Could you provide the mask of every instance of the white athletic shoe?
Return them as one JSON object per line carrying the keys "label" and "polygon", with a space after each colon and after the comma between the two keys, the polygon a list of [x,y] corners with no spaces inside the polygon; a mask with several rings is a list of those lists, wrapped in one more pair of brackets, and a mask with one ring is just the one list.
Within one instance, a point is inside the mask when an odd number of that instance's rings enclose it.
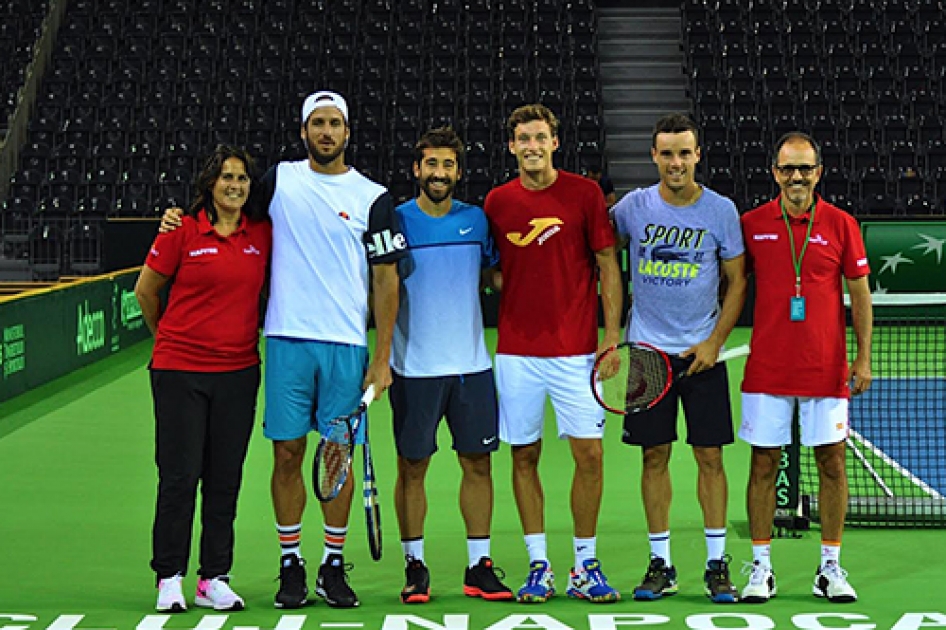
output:
{"label": "white athletic shoe", "polygon": [[229,586],[229,577],[221,576],[210,580],[200,579],[197,586],[195,601],[196,607],[211,608],[218,611],[239,611],[244,609],[244,600],[235,593]]}
{"label": "white athletic shoe", "polygon": [[749,575],[749,580],[740,597],[740,602],[749,603],[764,603],[777,595],[777,588],[774,573],[771,567],[763,565],[758,561],[754,561],[752,564],[746,563],[741,573]]}
{"label": "white athletic shoe", "polygon": [[832,560],[819,569],[816,574],[813,587],[813,594],[817,597],[826,597],[831,603],[851,603],[857,600],[856,590],[847,581],[848,573],[836,562]]}
{"label": "white athletic shoe", "polygon": [[185,599],[182,592],[182,576],[178,574],[172,577],[159,580],[158,587],[158,594],[156,608],[158,612],[167,612],[171,613],[184,612],[187,608]]}

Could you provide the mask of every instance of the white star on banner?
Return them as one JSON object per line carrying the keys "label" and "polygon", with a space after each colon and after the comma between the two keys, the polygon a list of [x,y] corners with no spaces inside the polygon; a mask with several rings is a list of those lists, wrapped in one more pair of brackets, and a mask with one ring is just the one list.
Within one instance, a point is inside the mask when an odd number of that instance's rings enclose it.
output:
{"label": "white star on banner", "polygon": [[935,252],[937,257],[937,264],[942,263],[943,248],[946,243],[946,239],[939,239],[925,234],[917,233],[920,238],[924,239],[925,243],[921,243],[913,246],[912,249],[923,249],[922,254],[924,255]]}
{"label": "white star on banner", "polygon": [[884,263],[878,274],[881,274],[888,269],[890,269],[892,274],[896,274],[898,264],[903,263],[915,264],[912,260],[903,256],[902,252],[898,252],[892,256],[880,256]]}

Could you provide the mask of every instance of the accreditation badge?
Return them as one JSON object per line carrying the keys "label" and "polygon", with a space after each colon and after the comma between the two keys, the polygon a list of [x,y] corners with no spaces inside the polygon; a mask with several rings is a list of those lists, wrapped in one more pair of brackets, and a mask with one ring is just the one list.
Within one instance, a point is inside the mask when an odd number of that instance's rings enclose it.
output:
{"label": "accreditation badge", "polygon": [[790,320],[794,322],[800,322],[805,321],[806,315],[806,307],[805,298],[801,296],[796,296],[791,298],[790,305]]}

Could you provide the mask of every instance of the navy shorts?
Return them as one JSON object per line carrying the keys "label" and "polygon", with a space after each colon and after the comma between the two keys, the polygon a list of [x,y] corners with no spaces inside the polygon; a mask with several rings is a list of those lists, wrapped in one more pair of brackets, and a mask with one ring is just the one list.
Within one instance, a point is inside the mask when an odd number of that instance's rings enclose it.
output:
{"label": "navy shorts", "polygon": [[[734,443],[734,433],[727,371],[724,363],[719,363],[709,370],[675,381],[667,395],[651,409],[625,416],[622,441],[628,444],[649,447],[675,442],[678,438],[677,429],[678,401],[682,402],[687,429],[687,443],[692,446],[713,447]],[[690,366],[690,360],[671,356],[671,364],[675,375],[684,371]]]}
{"label": "navy shorts", "polygon": [[439,377],[405,377],[394,374],[389,394],[393,415],[394,436],[398,455],[413,460],[426,459],[437,451],[437,429],[442,418],[446,418],[453,440],[452,448],[459,453],[468,454],[493,452],[498,448],[498,405],[492,369],[483,372],[466,375]]}

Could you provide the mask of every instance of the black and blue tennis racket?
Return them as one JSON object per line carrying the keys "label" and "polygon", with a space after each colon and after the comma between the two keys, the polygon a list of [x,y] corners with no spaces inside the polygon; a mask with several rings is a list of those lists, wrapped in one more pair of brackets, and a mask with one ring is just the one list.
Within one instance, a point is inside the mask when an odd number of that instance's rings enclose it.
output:
{"label": "black and blue tennis racket", "polygon": [[363,466],[364,470],[363,485],[363,495],[369,551],[373,560],[380,561],[382,554],[382,538],[380,505],[378,501],[378,494],[376,485],[374,468],[371,454],[367,420],[365,420],[365,441],[363,445]]}
{"label": "black and blue tennis racket", "polygon": [[352,413],[332,419],[321,437],[314,457],[312,478],[315,494],[320,501],[327,502],[335,499],[344,485],[350,471],[355,449],[355,437],[368,407],[374,398],[374,386],[370,385],[365,392],[357,409]]}

